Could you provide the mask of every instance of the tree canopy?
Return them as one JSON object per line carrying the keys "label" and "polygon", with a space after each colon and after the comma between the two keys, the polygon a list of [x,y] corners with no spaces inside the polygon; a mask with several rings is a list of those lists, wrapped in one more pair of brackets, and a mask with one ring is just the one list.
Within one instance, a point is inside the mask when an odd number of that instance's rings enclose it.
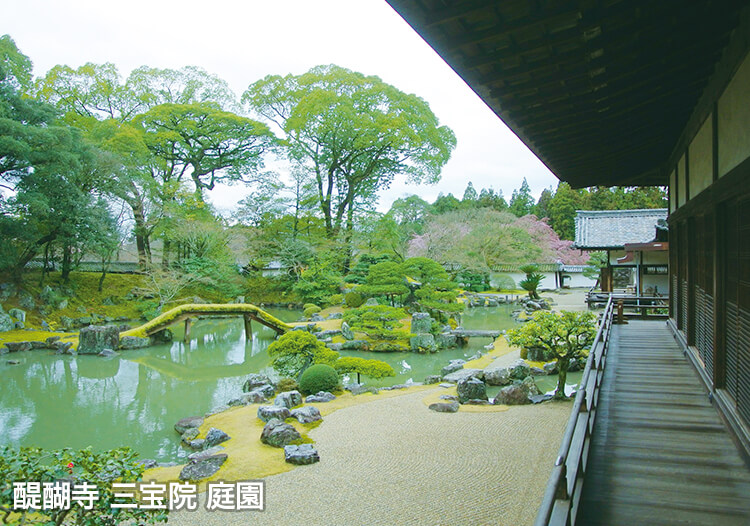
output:
{"label": "tree canopy", "polygon": [[303,75],[270,76],[250,85],[241,100],[253,111],[277,125],[288,145],[288,156],[294,162],[304,167],[314,179],[320,208],[328,237],[336,237],[344,225],[348,231],[353,228],[353,216],[358,200],[389,187],[395,176],[405,174],[411,182],[436,182],[455,145],[455,136],[449,128],[439,125],[437,118],[423,99],[402,92],[379,79],[336,66],[317,66]]}

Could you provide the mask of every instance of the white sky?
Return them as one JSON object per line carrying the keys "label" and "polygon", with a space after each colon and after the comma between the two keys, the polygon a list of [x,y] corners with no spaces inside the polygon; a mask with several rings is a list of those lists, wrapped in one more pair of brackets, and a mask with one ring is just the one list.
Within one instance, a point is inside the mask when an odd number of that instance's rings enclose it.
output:
{"label": "white sky", "polygon": [[[369,75],[376,75],[405,92],[414,93],[427,100],[440,122],[454,129],[458,144],[437,185],[412,186],[398,179],[389,190],[381,193],[379,209],[387,210],[394,199],[413,192],[431,202],[440,192],[461,198],[469,180],[477,190],[487,186],[502,191],[507,201],[525,176],[536,198],[544,188],[557,185],[557,179],[384,0],[1,0],[0,5],[0,34],[10,34],[22,52],[33,60],[35,76],[41,76],[58,63],[76,67],[88,62],[113,62],[124,77],[141,64],[165,69],[194,64],[226,80],[238,96],[253,82],[269,74],[301,74],[317,64],[335,64]],[[214,190],[209,196],[220,210],[230,209],[247,191],[236,186]]]}

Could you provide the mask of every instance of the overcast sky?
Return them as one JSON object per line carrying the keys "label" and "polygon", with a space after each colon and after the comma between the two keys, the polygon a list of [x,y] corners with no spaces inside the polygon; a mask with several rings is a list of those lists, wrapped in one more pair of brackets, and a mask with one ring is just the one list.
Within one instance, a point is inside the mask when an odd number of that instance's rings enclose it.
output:
{"label": "overcast sky", "polygon": [[[140,65],[162,68],[177,68],[194,64],[226,80],[238,96],[253,82],[269,74],[301,74],[317,64],[335,64],[369,75],[375,75],[405,92],[414,93],[427,100],[440,122],[454,129],[458,144],[449,163],[444,168],[441,181],[433,186],[412,186],[398,179],[388,191],[381,193],[379,210],[387,210],[393,200],[412,192],[431,202],[440,192],[461,197],[469,180],[476,188],[489,187],[502,191],[507,200],[525,176],[535,197],[545,188],[557,185],[557,179],[384,0],[2,0],[0,7],[0,34],[10,34],[22,52],[33,60],[35,76],[40,76],[59,63],[75,68],[87,62],[116,64],[123,78]],[[232,207],[245,190],[234,187],[212,191],[211,199],[222,211]]]}

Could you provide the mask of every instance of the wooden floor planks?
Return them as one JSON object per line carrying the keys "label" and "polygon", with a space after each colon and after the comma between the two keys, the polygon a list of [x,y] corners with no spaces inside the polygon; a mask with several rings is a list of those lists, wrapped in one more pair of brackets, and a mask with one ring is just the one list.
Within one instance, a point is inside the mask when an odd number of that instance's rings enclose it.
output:
{"label": "wooden floor planks", "polygon": [[745,465],[696,373],[678,346],[664,322],[650,321],[631,321],[628,325],[614,326],[602,386],[577,525],[653,525],[687,524],[718,526],[750,525],[750,469]]}

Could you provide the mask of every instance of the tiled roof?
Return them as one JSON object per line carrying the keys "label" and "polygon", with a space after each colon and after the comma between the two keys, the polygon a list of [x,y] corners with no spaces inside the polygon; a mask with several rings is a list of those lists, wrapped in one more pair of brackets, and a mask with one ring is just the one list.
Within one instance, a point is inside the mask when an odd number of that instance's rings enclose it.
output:
{"label": "tiled roof", "polygon": [[626,243],[645,243],[653,241],[656,235],[656,225],[659,220],[666,220],[668,213],[668,209],[642,209],[636,210],[577,211],[575,223],[575,247],[582,249],[592,249],[623,248]]}

